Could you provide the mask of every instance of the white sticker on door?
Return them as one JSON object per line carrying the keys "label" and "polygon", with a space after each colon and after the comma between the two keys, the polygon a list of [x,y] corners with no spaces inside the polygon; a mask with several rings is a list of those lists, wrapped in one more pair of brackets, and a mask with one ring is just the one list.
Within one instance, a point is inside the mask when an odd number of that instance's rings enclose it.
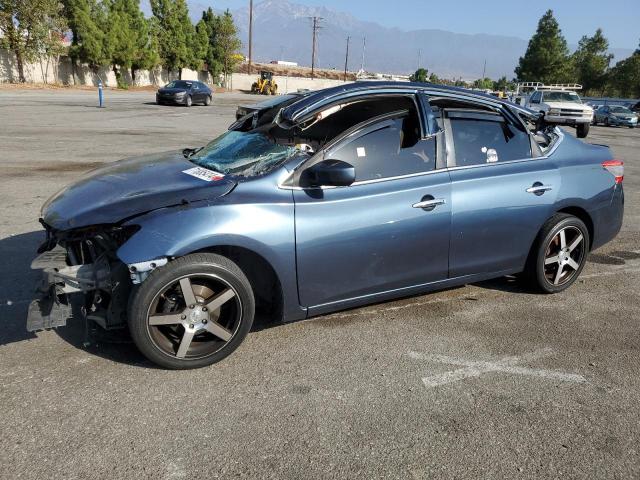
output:
{"label": "white sticker on door", "polygon": [[217,181],[223,179],[224,175],[220,173],[201,167],[195,167],[190,169],[185,170],[181,172],[206,181]]}
{"label": "white sticker on door", "polygon": [[357,156],[360,157],[366,157],[366,151],[364,147],[357,147]]}

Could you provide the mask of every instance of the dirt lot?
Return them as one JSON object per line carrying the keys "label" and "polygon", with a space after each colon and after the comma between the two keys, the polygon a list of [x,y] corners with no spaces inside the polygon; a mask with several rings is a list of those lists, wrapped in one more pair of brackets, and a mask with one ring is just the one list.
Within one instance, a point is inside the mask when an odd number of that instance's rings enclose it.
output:
{"label": "dirt lot", "polygon": [[81,324],[33,335],[24,331],[24,320],[34,278],[28,267],[42,234],[37,220],[41,203],[49,196],[93,166],[132,155],[200,145],[226,129],[238,104],[254,98],[237,94],[217,95],[212,107],[158,107],[151,92],[108,92],[106,109],[98,109],[96,92],[0,90],[0,204],[0,252],[4,267],[0,282],[0,479],[152,478],[156,479],[265,478],[640,478],[640,332],[640,130],[594,127],[588,141],[609,144],[625,165],[626,216],[623,230],[615,241],[592,254],[580,280],[567,292],[554,296],[533,295],[506,278],[284,325],[257,327],[233,356],[211,368],[183,373],[155,369],[128,343],[103,343],[84,348]]}

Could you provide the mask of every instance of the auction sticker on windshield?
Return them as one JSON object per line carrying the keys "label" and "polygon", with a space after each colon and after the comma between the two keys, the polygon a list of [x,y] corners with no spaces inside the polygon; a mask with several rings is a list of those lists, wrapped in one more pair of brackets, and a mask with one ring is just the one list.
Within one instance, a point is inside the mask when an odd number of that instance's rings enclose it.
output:
{"label": "auction sticker on windshield", "polygon": [[220,173],[201,167],[194,167],[181,172],[206,181],[217,181],[223,179],[224,175]]}

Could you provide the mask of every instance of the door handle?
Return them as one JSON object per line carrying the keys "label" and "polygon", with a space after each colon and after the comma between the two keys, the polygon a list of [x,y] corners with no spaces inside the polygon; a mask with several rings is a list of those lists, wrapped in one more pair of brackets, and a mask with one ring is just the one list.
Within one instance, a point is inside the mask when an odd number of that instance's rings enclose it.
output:
{"label": "door handle", "polygon": [[415,208],[428,209],[432,210],[434,208],[439,205],[442,205],[446,203],[445,199],[428,199],[413,204],[412,207]]}
{"label": "door handle", "polygon": [[526,189],[527,194],[528,193],[532,193],[537,195],[541,195],[545,193],[544,192],[552,190],[554,188],[550,185],[544,185],[538,182],[537,181],[534,185]]}

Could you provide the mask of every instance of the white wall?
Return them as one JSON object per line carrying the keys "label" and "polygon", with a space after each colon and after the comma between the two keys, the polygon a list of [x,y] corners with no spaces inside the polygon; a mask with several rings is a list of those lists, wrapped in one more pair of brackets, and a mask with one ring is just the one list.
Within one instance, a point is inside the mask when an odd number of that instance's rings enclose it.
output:
{"label": "white wall", "polygon": [[[95,72],[86,65],[77,65],[74,70],[71,60],[67,57],[63,57],[57,62],[51,62],[47,67],[46,62],[39,62],[32,64],[25,64],[24,72],[27,82],[70,85],[88,85],[97,86],[99,78],[106,86],[117,87],[115,74],[110,68],[104,67]],[[275,76],[281,94],[292,92],[302,89],[315,90],[343,84],[342,80],[315,79],[295,77]],[[128,84],[137,86],[158,85],[163,85],[177,77],[177,72],[173,72],[171,77],[166,69],[160,67],[151,71],[141,70],[137,71],[134,82],[129,71],[122,71],[123,80]],[[0,83],[18,82],[18,73],[13,53],[0,49]],[[258,73],[252,75],[237,73],[232,75],[229,87],[235,90],[250,90],[252,83],[256,81]],[[182,79],[202,81],[209,84],[213,84],[213,78],[206,72],[199,72],[188,69],[182,69]]]}
{"label": "white wall", "polygon": [[[284,94],[285,93],[295,92],[299,89],[304,89],[315,90],[345,84],[342,80],[319,79],[315,79],[296,77],[274,76],[274,79],[278,85],[278,93]],[[230,87],[236,90],[250,90],[253,83],[257,80],[258,74],[251,75],[238,73],[233,73]]]}

